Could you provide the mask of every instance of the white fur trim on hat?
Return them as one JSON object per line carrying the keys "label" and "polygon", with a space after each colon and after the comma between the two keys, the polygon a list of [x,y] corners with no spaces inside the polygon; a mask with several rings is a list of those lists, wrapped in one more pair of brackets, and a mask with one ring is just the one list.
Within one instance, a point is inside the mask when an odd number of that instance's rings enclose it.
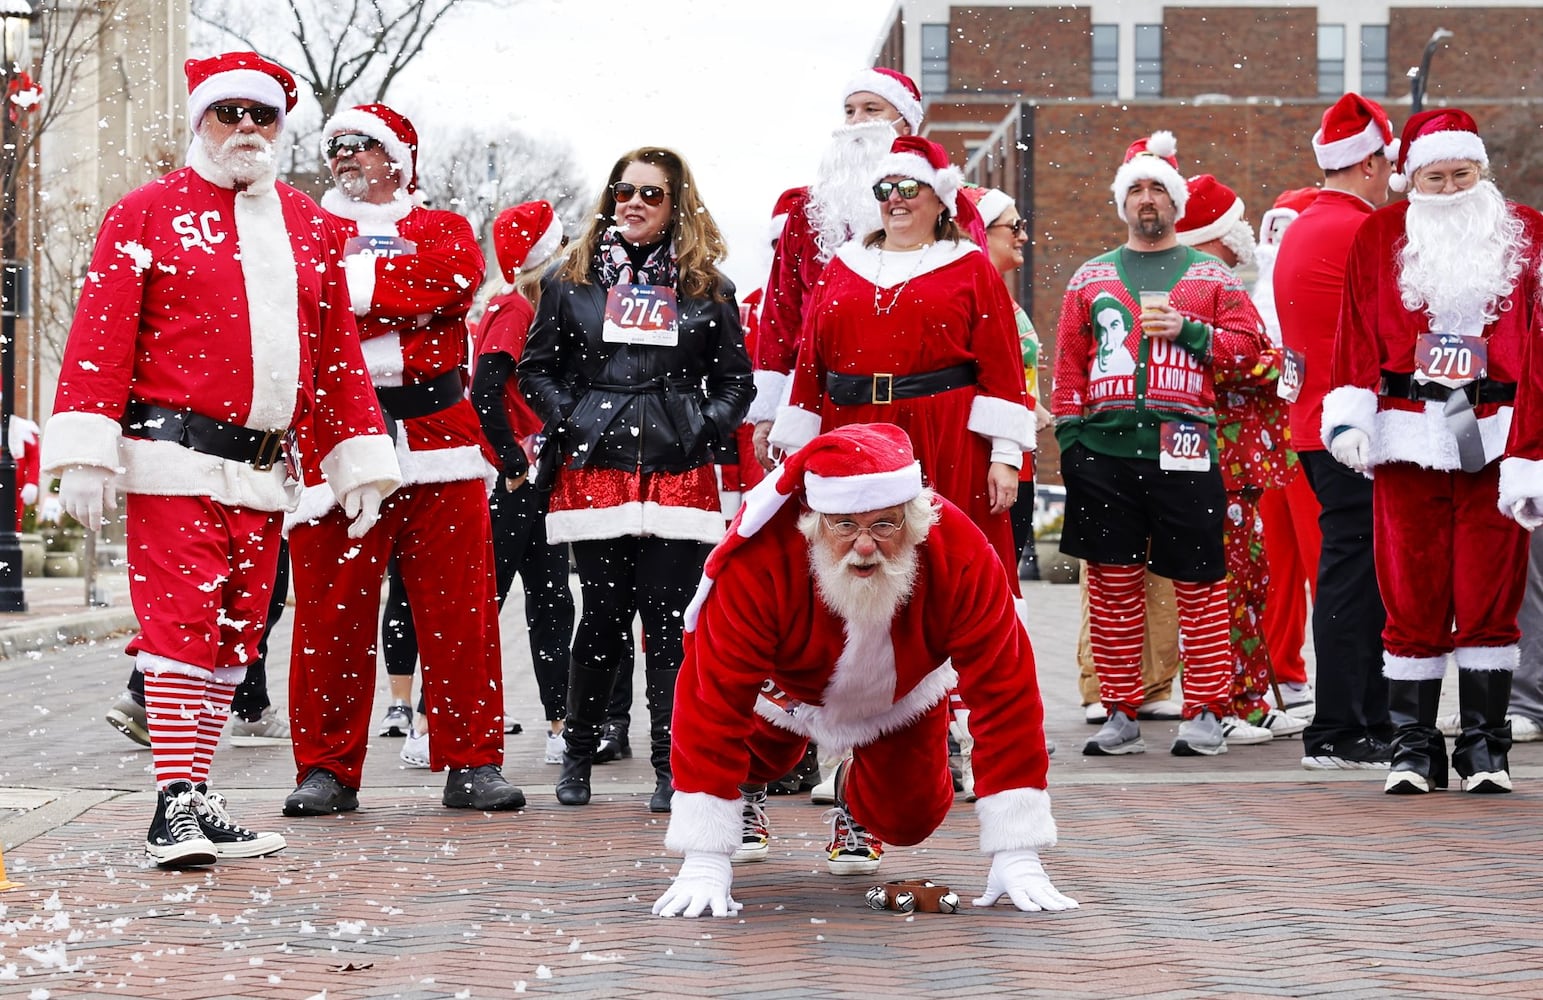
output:
{"label": "white fur trim on hat", "polygon": [[1126,196],[1136,181],[1144,179],[1157,181],[1162,184],[1176,208],[1176,220],[1182,219],[1188,196],[1187,184],[1183,175],[1163,158],[1153,155],[1140,155],[1121,165],[1111,186],[1118,214],[1122,221],[1127,221],[1124,204]]}
{"label": "white fur trim on hat", "polygon": [[1482,138],[1476,133],[1464,130],[1445,130],[1420,136],[1412,141],[1403,162],[1404,172],[1393,174],[1388,185],[1396,192],[1402,193],[1407,190],[1414,174],[1420,169],[1431,164],[1446,161],[1474,161],[1487,169],[1489,160]]}
{"label": "white fur trim on hat", "polygon": [[848,476],[826,477],[807,471],[804,476],[805,496],[810,509],[820,513],[831,514],[857,513],[901,505],[915,498],[922,489],[922,475],[919,461],[908,466],[889,471]]}
{"label": "white fur trim on hat", "polygon": [[876,183],[891,175],[915,179],[929,185],[951,214],[957,218],[957,196],[963,181],[962,173],[952,164],[938,171],[924,158],[913,153],[889,153],[876,165],[871,175],[871,182]]}
{"label": "white fur trim on hat", "polygon": [[1235,198],[1234,202],[1217,218],[1207,225],[1198,228],[1177,233],[1178,241],[1187,246],[1198,246],[1223,237],[1242,219],[1245,212],[1245,206],[1241,198]]}
{"label": "white fur trim on hat", "polygon": [[920,128],[923,117],[923,107],[920,101],[900,82],[871,68],[861,72],[850,80],[843,94],[843,99],[854,93],[866,92],[875,94],[892,104],[914,132]]}
{"label": "white fur trim on hat", "polygon": [[334,136],[346,133],[363,134],[380,142],[390,160],[398,171],[398,189],[406,191],[414,175],[414,163],[411,150],[383,120],[357,108],[348,108],[337,113],[327,123],[323,131],[322,142]]}
{"label": "white fur trim on hat", "polygon": [[1002,214],[1014,205],[1013,199],[1004,192],[998,189],[993,188],[987,190],[981,197],[977,204],[977,208],[984,223],[988,226],[995,222]]}
{"label": "white fur trim on hat", "polygon": [[1354,165],[1380,150],[1391,160],[1396,156],[1396,138],[1390,142],[1385,138],[1381,123],[1373,118],[1360,133],[1330,142],[1321,142],[1324,133],[1321,125],[1312,138],[1312,145],[1318,165],[1323,170],[1340,169]]}
{"label": "white fur trim on hat", "polygon": [[563,230],[561,220],[555,214],[551,222],[527,254],[520,270],[527,271],[539,267],[552,257],[562,246]]}
{"label": "white fur trim on hat", "polygon": [[275,77],[261,70],[242,68],[214,74],[195,87],[188,97],[188,122],[190,130],[196,133],[203,117],[210,105],[226,100],[239,99],[258,101],[277,109],[279,126],[283,126],[288,98],[283,87]]}

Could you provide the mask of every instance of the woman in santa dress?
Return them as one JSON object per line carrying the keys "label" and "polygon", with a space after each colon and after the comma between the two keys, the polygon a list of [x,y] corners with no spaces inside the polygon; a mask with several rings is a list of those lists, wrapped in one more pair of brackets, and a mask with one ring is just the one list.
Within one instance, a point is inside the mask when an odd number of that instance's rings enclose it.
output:
{"label": "woman in santa dress", "polygon": [[[714,467],[714,451],[730,441],[748,408],[754,387],[731,282],[716,269],[726,246],[682,157],[667,148],[643,147],[616,161],[586,231],[541,283],[538,309],[517,369],[522,393],[548,430],[542,457],[557,464],[546,524],[548,542],[570,542],[580,579],[583,612],[571,655],[563,763],[555,794],[565,806],[589,803],[591,770],[619,662],[629,647],[633,618],[642,617],[652,760],[657,779],[650,810],[669,812],[672,791],[669,752],[675,680],[682,658],[682,617],[697,585],[707,553],[726,529]],[[537,461],[537,488],[545,488],[543,462]]]}
{"label": "woman in santa dress", "polygon": [[824,273],[799,352],[788,405],[779,408],[770,443],[790,453],[820,433],[852,423],[890,422],[903,428],[910,437],[924,474],[936,491],[966,511],[994,545],[1017,593],[1016,557],[1008,512],[1017,497],[1022,459],[1035,442],[1012,303],[999,273],[980,249],[962,235],[957,218],[961,207],[973,213],[973,205],[958,198],[961,177],[938,144],[916,136],[901,136],[876,170],[874,192],[881,204],[883,229],[842,247]]}

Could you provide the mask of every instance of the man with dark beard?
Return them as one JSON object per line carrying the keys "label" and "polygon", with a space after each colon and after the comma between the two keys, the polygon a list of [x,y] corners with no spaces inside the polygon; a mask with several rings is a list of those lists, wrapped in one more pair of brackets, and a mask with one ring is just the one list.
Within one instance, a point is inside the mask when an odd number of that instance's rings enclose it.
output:
{"label": "man with dark beard", "polygon": [[924,488],[910,440],[893,424],[852,424],[816,437],[749,493],[725,540],[709,556],[701,584],[686,614],[685,659],[677,683],[671,755],[676,789],[666,846],[685,855],[680,873],[652,909],[659,915],[733,915],[731,858],[742,845],[742,785],[762,783],[785,772],[812,737],[826,747],[853,748],[838,772],[828,865],[834,875],[870,874],[879,868],[878,842],[918,844],[942,824],[954,799],[945,739],[949,716],[948,691],[956,686],[973,707],[981,850],[994,856],[985,891],[975,905],[990,906],[1005,894],[1020,910],[1059,910],[1077,906],[1050,884],[1037,854],[1057,841],[1046,785],[1048,763],[1033,655],[1005,577],[984,535],[961,510]]}
{"label": "man with dark beard", "polygon": [[1527,535],[1504,511],[1530,527],[1538,523],[1543,483],[1535,462],[1502,469],[1509,439],[1537,455],[1537,430],[1512,419],[1512,403],[1529,367],[1525,355],[1540,329],[1537,270],[1543,215],[1505,200],[1488,176],[1488,156],[1472,117],[1457,109],[1436,109],[1411,117],[1404,129],[1393,189],[1411,188],[1407,201],[1375,211],[1359,229],[1351,245],[1335,349],[1331,390],[1323,403],[1322,438],[1335,460],[1372,479],[1376,572],[1387,614],[1382,636],[1392,718],[1396,728],[1387,793],[1422,794],[1447,785],[1447,752],[1435,719],[1449,655],[1458,668],[1460,730],[1451,762],[1469,792],[1510,792],[1508,698],[1520,637],[1515,623],[1526,577]]}
{"label": "man with dark beard", "polygon": [[757,393],[745,420],[755,424],[755,458],[767,469],[774,467],[767,439],[797,358],[806,311],[813,302],[813,289],[824,268],[844,242],[882,228],[879,207],[872,194],[872,169],[888,154],[895,136],[912,134],[922,125],[921,93],[912,80],[898,71],[880,67],[861,71],[845,88],[844,123],[834,131],[813,185],[783,193],[778,209],[786,205],[786,214],[776,246],[761,313],[756,355],[753,359]]}
{"label": "man with dark beard", "polygon": [[333,494],[353,514],[350,531],[364,532],[401,477],[363,363],[332,230],[314,201],[275,179],[274,144],[298,95],[289,72],[249,51],[187,61],[189,126],[195,134],[185,167],[128,194],[104,219],[66,348],[54,410],[44,441],[42,463],[49,475],[62,473],[61,499],[67,511],[95,531],[124,491],[130,592],[142,631],[126,647],[142,672],[158,802],[144,848],[156,865],[177,868],[270,854],[286,846],[282,835],[247,831],[229,818],[220,795],[208,789],[210,766],[237,686],[258,653],[278,563],[282,510],[294,506],[298,486],[290,475],[289,428],[305,423]]}

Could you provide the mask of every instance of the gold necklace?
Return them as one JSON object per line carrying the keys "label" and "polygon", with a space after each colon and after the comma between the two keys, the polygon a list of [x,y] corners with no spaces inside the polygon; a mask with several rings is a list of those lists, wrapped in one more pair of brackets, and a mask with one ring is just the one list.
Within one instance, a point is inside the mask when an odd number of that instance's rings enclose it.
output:
{"label": "gold necklace", "polygon": [[874,304],[875,314],[879,316],[888,315],[897,305],[904,290],[920,271],[928,253],[934,244],[930,243],[924,245],[911,272],[893,291],[892,296],[887,306],[881,304],[881,281],[884,258],[884,248],[878,247],[878,264],[874,281]]}

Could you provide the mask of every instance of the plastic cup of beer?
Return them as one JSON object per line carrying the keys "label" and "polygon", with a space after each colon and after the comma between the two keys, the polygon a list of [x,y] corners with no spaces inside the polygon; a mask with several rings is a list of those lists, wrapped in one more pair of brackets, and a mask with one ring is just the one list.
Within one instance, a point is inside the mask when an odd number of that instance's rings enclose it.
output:
{"label": "plastic cup of beer", "polygon": [[1166,307],[1169,303],[1169,292],[1161,290],[1143,290],[1138,293],[1141,309],[1144,314]]}

